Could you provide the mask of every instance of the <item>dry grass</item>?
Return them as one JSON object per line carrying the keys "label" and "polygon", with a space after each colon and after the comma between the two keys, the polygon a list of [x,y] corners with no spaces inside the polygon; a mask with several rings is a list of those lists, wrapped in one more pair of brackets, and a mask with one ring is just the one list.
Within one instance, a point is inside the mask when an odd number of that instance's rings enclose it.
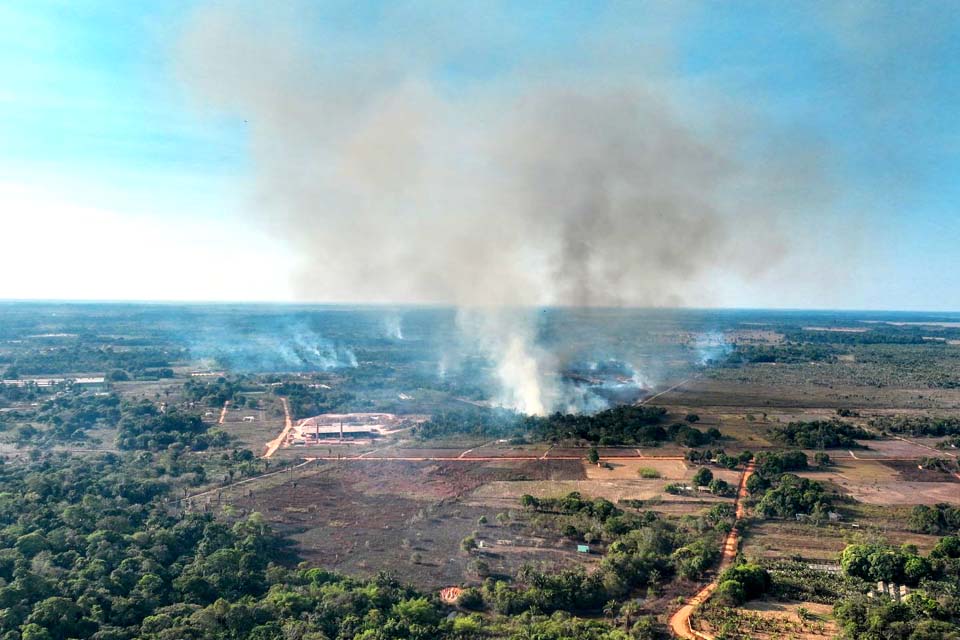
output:
{"label": "dry grass", "polygon": [[[541,498],[552,498],[561,497],[571,492],[576,491],[587,497],[601,497],[616,503],[620,499],[643,500],[662,498],[669,503],[705,503],[729,502],[733,499],[715,497],[708,494],[694,497],[669,496],[664,490],[667,485],[675,481],[665,479],[651,480],[641,479],[636,475],[631,479],[612,479],[602,480],[596,479],[578,480],[544,481],[493,482],[478,487],[470,496],[471,501],[504,505],[509,504],[516,505],[522,495],[528,494]],[[687,476],[692,477],[694,472],[690,471]],[[720,472],[724,477],[730,472]]]}
{"label": "dry grass", "polygon": [[870,526],[871,520],[865,520],[860,528],[854,528],[848,525],[841,526],[831,525],[817,526],[807,523],[788,521],[765,521],[751,524],[743,541],[743,554],[749,558],[781,559],[799,556],[805,560],[835,562],[839,554],[847,544],[868,540],[886,542],[893,545],[914,544],[923,552],[928,552],[938,542],[938,537],[912,533],[901,529],[892,529],[891,526],[902,526],[902,521],[876,519],[876,527]]}
{"label": "dry grass", "polygon": [[[585,464],[585,471],[589,480],[608,480],[617,479],[640,480],[639,469],[644,468],[652,469],[660,473],[660,480],[670,480],[674,481],[691,478],[692,474],[683,461],[663,460],[652,460],[648,459],[633,461],[616,461],[607,463],[613,468],[609,469],[600,466]],[[657,478],[647,481],[658,482]]]}
{"label": "dry grass", "polygon": [[808,472],[797,474],[821,481],[830,482],[846,494],[863,503],[878,505],[905,505],[947,503],[960,504],[960,485],[953,482],[925,482],[904,480],[896,470],[880,462],[864,460],[838,459],[835,464],[826,471]]}

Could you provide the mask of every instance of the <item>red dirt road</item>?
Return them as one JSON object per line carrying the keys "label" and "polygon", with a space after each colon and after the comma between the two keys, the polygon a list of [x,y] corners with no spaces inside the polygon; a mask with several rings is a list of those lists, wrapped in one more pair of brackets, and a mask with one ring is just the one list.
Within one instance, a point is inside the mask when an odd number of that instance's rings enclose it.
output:
{"label": "red dirt road", "polygon": [[286,398],[281,397],[280,400],[284,409],[285,419],[285,426],[277,438],[267,443],[266,451],[263,457],[270,458],[281,447],[293,425],[288,402]]}
{"label": "red dirt road", "polygon": [[[436,461],[451,462],[468,462],[525,461],[580,460],[585,460],[587,455],[577,456],[554,456],[546,457],[538,455],[490,456],[472,456],[468,457],[452,456],[395,456],[389,455],[365,457],[369,454],[362,454],[358,456],[345,457],[329,456],[311,456],[304,459],[345,462],[354,461],[374,462],[379,461],[401,461],[424,462]],[[684,456],[604,456],[601,461],[671,460],[676,461],[684,461]]]}
{"label": "red dirt road", "polygon": [[[713,635],[692,629],[690,618],[698,606],[705,602],[712,594],[718,585],[716,579],[703,588],[671,617],[669,623],[670,629],[676,636],[689,640],[713,640]],[[752,462],[747,465],[741,476],[735,508],[736,522],[724,542],[721,561],[717,574],[721,573],[731,565],[736,556],[739,544],[738,524],[745,514],[745,509],[743,501],[747,494],[746,485],[747,480],[753,472],[754,466]]]}

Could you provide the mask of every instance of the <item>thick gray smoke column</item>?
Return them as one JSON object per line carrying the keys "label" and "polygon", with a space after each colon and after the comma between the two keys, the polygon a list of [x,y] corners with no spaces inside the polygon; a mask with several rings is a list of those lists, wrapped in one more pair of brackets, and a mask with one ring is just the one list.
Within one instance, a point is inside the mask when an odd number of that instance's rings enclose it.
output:
{"label": "thick gray smoke column", "polygon": [[394,52],[313,49],[290,28],[236,11],[210,10],[196,15],[182,42],[181,66],[185,80],[204,104],[249,121],[256,214],[302,257],[297,286],[305,299],[321,301],[440,302],[467,309],[462,326],[481,333],[479,341],[498,362],[504,403],[537,414],[555,406],[547,380],[556,364],[535,347],[527,313],[502,313],[503,308],[545,305],[662,305],[710,303],[712,270],[751,272],[761,268],[775,251],[776,177],[764,181],[765,167],[744,165],[739,145],[744,125],[711,113],[692,118],[676,107],[671,92],[632,73],[619,81],[578,77],[575,85],[562,79],[501,83],[490,89],[474,87],[459,94],[434,80],[429,55],[405,59]]}

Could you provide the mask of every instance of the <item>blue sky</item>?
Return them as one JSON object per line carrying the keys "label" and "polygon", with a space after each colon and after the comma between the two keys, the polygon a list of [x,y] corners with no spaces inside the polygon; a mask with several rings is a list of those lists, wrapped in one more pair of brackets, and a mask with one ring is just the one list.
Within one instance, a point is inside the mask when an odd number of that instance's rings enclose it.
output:
{"label": "blue sky", "polygon": [[[819,166],[832,194],[824,211],[798,212],[795,226],[825,224],[822,250],[793,257],[762,279],[718,281],[712,305],[960,310],[960,180],[960,63],[960,14],[952,2],[736,2],[716,3],[490,2],[310,2],[271,8],[292,23],[322,65],[364,72],[369,50],[386,51],[397,60],[369,73],[417,75],[453,96],[509,91],[533,78],[607,77],[623,85],[651,79],[670,86],[682,107],[695,115],[707,99],[715,109],[748,110],[770,135],[783,137],[774,147],[781,152],[797,140],[807,153],[823,153]],[[293,282],[299,258],[249,209],[254,173],[249,124],[243,115],[208,108],[184,82],[177,49],[196,12],[218,4],[248,12],[255,3],[168,1],[14,0],[0,4],[0,195],[1,269],[6,273],[31,272],[30,278],[0,278],[0,298],[293,300],[299,295]],[[77,268],[96,276],[71,277]]]}

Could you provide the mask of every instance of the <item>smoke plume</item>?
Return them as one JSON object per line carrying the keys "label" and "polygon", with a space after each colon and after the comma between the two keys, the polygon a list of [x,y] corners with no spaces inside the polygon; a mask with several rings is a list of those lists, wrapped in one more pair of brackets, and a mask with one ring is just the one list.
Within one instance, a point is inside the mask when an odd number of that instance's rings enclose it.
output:
{"label": "smoke plume", "polygon": [[196,13],[184,35],[179,58],[184,79],[202,105],[248,122],[252,171],[251,208],[269,230],[285,240],[301,259],[297,287],[304,300],[451,304],[461,309],[460,325],[497,364],[501,403],[532,414],[565,406],[555,381],[559,359],[536,345],[532,308],[549,305],[588,306],[710,304],[716,278],[759,273],[782,252],[780,212],[796,208],[795,193],[819,193],[814,168],[784,165],[770,152],[757,153],[754,116],[728,108],[691,107],[691,97],[641,62],[631,72],[567,74],[535,67],[511,69],[499,83],[458,83],[444,75],[443,44],[400,48],[395,40],[364,44],[318,41],[298,31],[294,22],[226,5]]}

